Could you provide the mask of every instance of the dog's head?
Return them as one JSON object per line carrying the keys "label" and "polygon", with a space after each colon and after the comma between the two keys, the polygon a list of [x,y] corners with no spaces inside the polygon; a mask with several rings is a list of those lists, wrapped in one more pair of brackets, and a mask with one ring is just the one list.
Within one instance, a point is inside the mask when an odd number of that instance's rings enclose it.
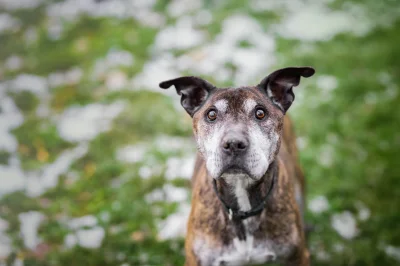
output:
{"label": "dog's head", "polygon": [[178,94],[181,95],[181,105],[193,119],[193,128],[199,150],[205,161],[210,176],[214,178],[234,176],[246,176],[253,180],[258,180],[263,177],[279,151],[283,126],[283,117],[295,98],[292,87],[299,85],[300,77],[310,77],[315,73],[314,69],[309,67],[291,67],[275,71],[262,80],[259,85],[236,88],[219,88],[200,78],[191,76],[178,78],[160,83],[160,87],[166,89],[174,85]]}

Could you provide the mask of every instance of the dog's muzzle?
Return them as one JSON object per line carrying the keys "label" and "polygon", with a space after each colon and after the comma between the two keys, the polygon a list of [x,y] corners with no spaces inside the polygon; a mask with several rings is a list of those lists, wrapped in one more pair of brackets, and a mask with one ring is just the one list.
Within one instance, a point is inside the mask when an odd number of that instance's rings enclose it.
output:
{"label": "dog's muzzle", "polygon": [[249,146],[249,141],[247,137],[244,133],[230,130],[226,133],[222,139],[221,144],[221,148],[224,154],[228,156],[236,156],[244,154],[247,150]]}

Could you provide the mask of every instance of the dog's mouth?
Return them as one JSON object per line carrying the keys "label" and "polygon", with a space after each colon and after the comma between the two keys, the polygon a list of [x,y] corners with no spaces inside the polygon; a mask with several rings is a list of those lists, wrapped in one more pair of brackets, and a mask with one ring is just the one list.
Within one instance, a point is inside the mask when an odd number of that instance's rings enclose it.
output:
{"label": "dog's mouth", "polygon": [[227,166],[229,167],[225,167],[221,172],[221,173],[218,178],[224,177],[235,176],[240,176],[247,177],[251,179],[256,180],[256,179],[247,169],[243,167],[233,166]]}

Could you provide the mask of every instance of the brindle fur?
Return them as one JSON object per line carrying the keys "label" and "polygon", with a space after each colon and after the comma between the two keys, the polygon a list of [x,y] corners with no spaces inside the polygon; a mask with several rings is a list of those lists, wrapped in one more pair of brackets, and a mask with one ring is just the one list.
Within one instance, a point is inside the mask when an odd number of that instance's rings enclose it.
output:
{"label": "brindle fur", "polygon": [[[309,254],[306,245],[303,216],[304,208],[305,180],[298,159],[295,137],[291,122],[285,114],[294,99],[292,88],[298,85],[301,77],[310,77],[315,73],[314,69],[308,67],[279,69],[268,76],[257,86],[250,87],[218,89],[211,84],[197,77],[183,77],[159,83],[165,89],[174,85],[181,98],[182,105],[193,119],[193,129],[199,149],[192,179],[192,205],[185,244],[186,258],[185,266],[235,264],[277,261],[289,266],[309,266]],[[213,178],[217,180],[217,189],[219,194],[232,209],[248,210],[260,204],[274,183],[266,205],[261,213],[243,220],[234,216],[230,219],[221,202],[215,193],[212,183]],[[229,141],[240,141],[246,149],[227,152],[225,145]],[[207,113],[211,110],[221,111],[220,116],[215,122],[207,119]],[[266,119],[256,119],[255,113],[261,107],[266,113]]]}
{"label": "brindle fur", "polygon": [[[309,265],[309,254],[306,246],[303,225],[301,222],[300,212],[294,197],[293,182],[299,182],[304,192],[304,178],[303,173],[297,159],[297,150],[295,144],[295,136],[293,132],[290,119],[286,116],[284,120],[284,132],[280,150],[277,159],[279,163],[278,169],[279,173],[272,196],[269,200],[266,208],[260,216],[254,218],[261,221],[259,230],[256,231],[255,238],[260,239],[268,238],[281,245],[289,246],[290,252],[288,252],[286,265]],[[213,191],[209,176],[208,178],[204,161],[198,153],[196,160],[192,183],[193,190],[192,197],[192,207],[188,222],[188,231],[185,242],[186,260],[185,265],[190,266],[201,265],[199,260],[193,252],[192,246],[195,236],[199,235],[206,238],[216,246],[223,245],[228,245],[236,235],[232,226],[227,226],[230,222],[224,209]],[[293,239],[290,233],[294,230],[299,233],[299,239]]]}
{"label": "brindle fur", "polygon": [[[254,233],[255,240],[270,239],[284,251],[279,258],[286,261],[286,265],[308,265],[309,261],[301,215],[294,193],[294,184],[298,182],[304,194],[304,177],[297,159],[297,150],[295,142],[295,136],[290,119],[280,114],[280,110],[273,107],[268,109],[275,120],[284,118],[283,126],[276,129],[281,130],[282,140],[278,155],[276,157],[276,165],[278,174],[273,192],[263,212],[258,216],[251,218],[253,223],[260,225]],[[238,237],[234,222],[230,221],[224,209],[213,190],[211,182],[212,178],[208,176],[205,163],[200,154],[198,154],[192,179],[193,194],[192,199],[192,207],[188,223],[188,231],[185,244],[186,256],[186,261],[185,265],[190,266],[201,265],[199,260],[193,252],[193,243],[196,237],[200,236],[216,247],[226,245],[232,242],[233,238]],[[253,88],[243,88],[241,97],[233,97],[234,94],[227,96],[223,90],[218,90],[212,101],[203,106],[193,118],[193,124],[196,125],[198,119],[202,119],[203,113],[216,101],[220,99],[227,99],[231,104],[231,108],[239,108],[243,98],[251,98],[255,95],[264,98],[260,92]],[[250,193],[250,201],[256,203],[266,192],[271,182],[270,178],[264,177],[261,183],[261,193]],[[234,207],[236,203],[232,201],[230,205]],[[208,132],[195,132],[200,135]],[[223,180],[219,186],[224,186]],[[264,100],[267,106],[269,101]],[[198,130],[194,125],[194,131]],[[304,202],[300,203],[304,206]]]}

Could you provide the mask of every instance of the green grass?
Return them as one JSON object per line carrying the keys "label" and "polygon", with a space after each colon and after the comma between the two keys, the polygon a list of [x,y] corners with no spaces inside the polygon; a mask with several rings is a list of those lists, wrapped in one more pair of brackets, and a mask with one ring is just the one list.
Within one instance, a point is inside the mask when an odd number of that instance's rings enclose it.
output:
{"label": "green grass", "polygon": [[[163,201],[150,203],[145,200],[147,194],[167,183],[190,190],[190,183],[187,179],[166,180],[165,175],[168,159],[173,156],[182,157],[193,155],[195,151],[190,119],[172,98],[163,91],[148,90],[128,83],[123,90],[108,91],[105,76],[93,80],[92,75],[97,60],[103,59],[111,49],[125,50],[133,55],[133,66],[120,66],[112,69],[125,73],[129,81],[143,70],[144,64],[161,56],[152,46],[159,29],[144,25],[134,19],[124,19],[83,16],[63,24],[63,30],[59,39],[49,38],[48,29],[52,25],[45,12],[48,2],[33,10],[0,11],[19,19],[21,26],[16,31],[0,33],[0,80],[10,80],[23,73],[38,75],[45,78],[51,73],[67,71],[74,67],[81,69],[84,77],[78,82],[49,88],[50,117],[37,117],[37,109],[43,99],[29,91],[14,91],[8,87],[7,94],[24,116],[23,124],[10,131],[19,143],[16,154],[0,149],[0,167],[7,165],[10,158],[17,155],[24,171],[41,173],[42,169],[55,161],[65,151],[79,145],[65,140],[60,136],[57,126],[59,117],[67,108],[95,103],[110,104],[120,100],[125,103],[124,110],[112,121],[110,130],[101,133],[89,141],[87,154],[73,162],[66,172],[60,175],[57,185],[38,197],[28,197],[22,190],[0,196],[0,217],[9,223],[6,233],[12,241],[13,253],[7,258],[0,258],[0,264],[4,261],[11,266],[16,258],[23,259],[25,265],[73,265],[183,265],[183,239],[160,240],[157,223],[178,210],[180,203]],[[400,64],[400,24],[398,8],[393,1],[350,1],[362,6],[373,21],[381,21],[385,14],[393,18],[393,22],[384,27],[377,26],[362,37],[342,32],[329,41],[308,41],[285,39],[274,33],[276,44],[276,67],[295,65],[310,65],[316,67],[317,75],[294,90],[298,97],[289,113],[295,123],[297,135],[306,141],[307,145],[300,150],[300,159],[307,179],[308,201],[322,194],[328,199],[330,206],[326,212],[319,214],[308,212],[306,216],[308,222],[315,225],[315,231],[311,234],[310,243],[313,265],[395,265],[399,262],[384,252],[385,244],[400,248],[399,211],[400,185],[398,160],[400,147],[398,124],[400,117],[399,107]],[[195,26],[206,33],[205,45],[214,41],[222,29],[223,20],[234,14],[248,15],[255,19],[267,33],[272,31],[275,24],[282,21],[283,13],[273,10],[261,11],[252,9],[248,1],[203,1],[203,7],[212,13],[211,25]],[[105,231],[105,236],[99,248],[92,249],[81,247],[66,248],[64,241],[67,235],[75,232],[68,225],[68,219],[94,214]],[[33,210],[42,212],[46,217],[38,229],[38,234],[46,251],[39,255],[25,247],[20,232],[19,214]],[[359,233],[355,238],[348,240],[340,236],[331,226],[332,215],[348,210],[355,216]],[[117,159],[118,150],[126,146],[140,144],[147,148],[145,155],[138,162],[128,163]],[[153,143],[160,136],[179,137],[191,144],[177,150],[165,151]],[[329,92],[324,91],[316,81],[323,75],[334,76],[338,82],[338,87]],[[166,26],[174,24],[178,19],[167,15],[168,1],[158,0],[153,9],[166,17]],[[24,60],[20,70],[8,70],[3,66],[8,56],[16,54]],[[146,179],[139,176],[142,168],[151,165],[162,169]],[[366,221],[357,218],[360,201],[370,210],[371,215]],[[37,41],[26,42],[25,35],[29,28],[37,32]],[[322,152],[328,146],[330,160],[326,165],[320,161]],[[200,48],[168,51],[176,57]],[[336,10],[343,10],[343,1],[337,0],[329,4]],[[252,43],[244,40],[237,45],[244,49],[251,48]],[[237,65],[227,61],[225,67],[237,73]],[[182,69],[183,73],[193,75],[190,69]],[[324,260],[321,255],[322,250],[328,255]],[[215,76],[209,76],[209,81],[216,81]],[[303,47],[313,47],[309,52]]]}

